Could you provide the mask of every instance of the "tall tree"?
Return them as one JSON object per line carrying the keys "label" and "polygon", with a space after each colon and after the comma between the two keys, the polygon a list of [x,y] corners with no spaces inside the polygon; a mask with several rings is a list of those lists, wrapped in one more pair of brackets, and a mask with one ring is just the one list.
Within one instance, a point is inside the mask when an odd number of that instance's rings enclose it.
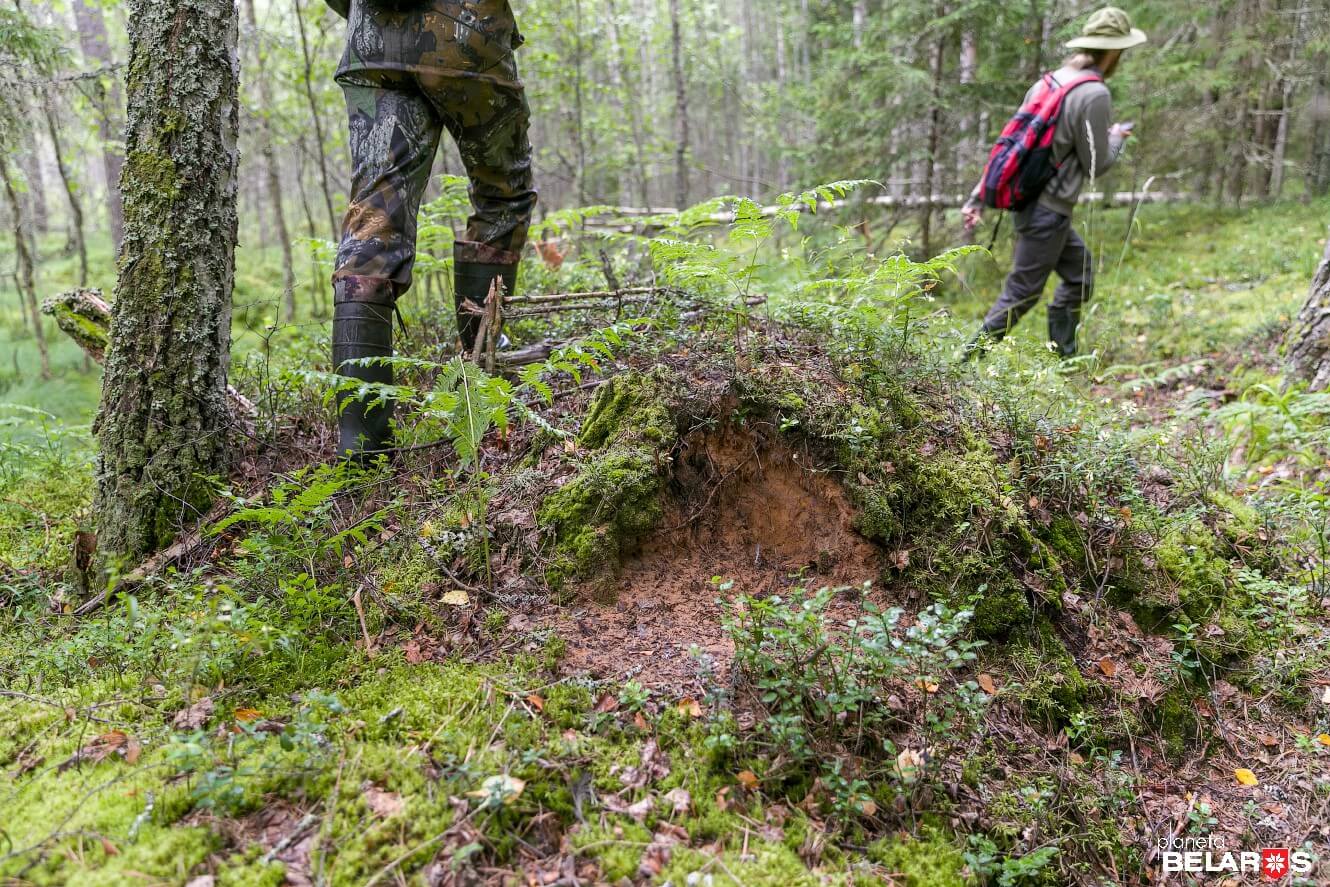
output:
{"label": "tall tree", "polygon": [[100,440],[95,514],[99,517],[99,550],[102,558],[135,560],[168,542],[180,528],[203,513],[212,497],[209,479],[226,470],[229,415],[226,391],[237,222],[236,193],[238,121],[236,41],[238,25],[234,0],[128,0],[129,59],[125,166],[121,187],[125,202],[125,231],[97,430]]}
{"label": "tall tree", "polygon": [[302,83],[310,114],[315,138],[315,148],[322,191],[329,220],[331,236],[333,240],[337,240],[340,233],[340,227],[334,207],[329,173],[325,139],[319,106],[313,90],[313,58],[310,48],[300,0],[292,0],[296,19],[303,60],[303,74]]}
{"label": "tall tree", "polygon": [[266,54],[258,27],[253,0],[242,0],[247,26],[251,30],[254,49],[254,72],[260,100],[256,115],[258,122],[264,168],[264,177],[268,201],[272,214],[283,262],[283,318],[288,321],[293,319],[295,312],[295,283],[294,264],[289,232],[285,216],[280,176],[274,145],[274,135],[270,115],[274,106],[271,84],[266,74]]}
{"label": "tall tree", "polygon": [[1313,279],[1309,295],[1290,332],[1288,343],[1288,368],[1291,377],[1307,381],[1311,390],[1318,391],[1330,388],[1330,240],[1327,240],[1325,255]]}
{"label": "tall tree", "polygon": [[51,377],[48,349],[44,334],[41,315],[38,310],[35,286],[35,262],[30,246],[30,233],[22,199],[15,188],[6,145],[0,140],[0,185],[3,189],[10,212],[17,263],[16,279],[25,313],[34,333],[39,353],[41,375],[45,380]]}
{"label": "tall tree", "polygon": [[118,186],[124,161],[123,155],[117,145],[121,102],[119,79],[111,73],[114,63],[109,43],[103,11],[96,0],[74,0],[73,5],[80,47],[86,62],[103,73],[94,80],[93,103],[95,107],[103,168],[107,190],[107,212],[114,244],[120,244],[124,234],[124,217],[123,202]]}
{"label": "tall tree", "polygon": [[76,184],[64,154],[64,146],[58,122],[58,113],[55,106],[54,89],[47,86],[42,103],[44,119],[54,154],[57,170],[64,188],[70,211],[69,249],[77,254],[79,262],[79,286],[84,289],[88,284],[88,261],[83,208]]}
{"label": "tall tree", "polygon": [[681,209],[689,204],[689,183],[687,161],[689,149],[689,131],[687,87],[684,75],[680,0],[669,0],[671,31],[672,68],[675,96],[675,112],[677,132],[677,143],[675,149],[675,194],[676,206]]}

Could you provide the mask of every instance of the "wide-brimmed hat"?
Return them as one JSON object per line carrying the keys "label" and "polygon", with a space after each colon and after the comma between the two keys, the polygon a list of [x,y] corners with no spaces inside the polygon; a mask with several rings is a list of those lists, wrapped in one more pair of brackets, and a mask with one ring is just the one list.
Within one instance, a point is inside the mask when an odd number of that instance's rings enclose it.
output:
{"label": "wide-brimmed hat", "polygon": [[1125,49],[1145,43],[1148,39],[1146,34],[1133,26],[1129,15],[1122,9],[1110,6],[1099,10],[1091,15],[1082,30],[1082,35],[1068,42],[1066,46],[1071,49]]}

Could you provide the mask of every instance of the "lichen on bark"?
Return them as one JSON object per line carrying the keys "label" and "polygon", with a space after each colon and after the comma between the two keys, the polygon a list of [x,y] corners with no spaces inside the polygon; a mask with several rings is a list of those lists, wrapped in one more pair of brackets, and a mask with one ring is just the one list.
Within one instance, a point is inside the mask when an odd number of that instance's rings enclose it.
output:
{"label": "lichen on bark", "polygon": [[127,162],[121,181],[125,210],[125,228],[97,429],[100,439],[96,501],[101,557],[134,560],[163,545],[205,510],[212,493],[209,479],[225,471],[229,420],[226,379],[228,362],[236,232],[237,107],[236,10],[230,0],[130,0],[127,18],[130,39],[126,139]]}

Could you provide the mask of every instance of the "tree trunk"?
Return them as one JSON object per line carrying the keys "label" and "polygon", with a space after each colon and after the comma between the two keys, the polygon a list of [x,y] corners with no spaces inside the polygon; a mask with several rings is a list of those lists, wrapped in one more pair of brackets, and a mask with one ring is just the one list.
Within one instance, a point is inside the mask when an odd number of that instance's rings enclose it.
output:
{"label": "tree trunk", "polygon": [[1313,392],[1330,388],[1330,241],[1328,241],[1324,257],[1313,279],[1309,296],[1292,327],[1288,341],[1288,372],[1291,378],[1306,381]]}
{"label": "tree trunk", "polygon": [[28,244],[27,220],[24,215],[22,201],[13,184],[12,173],[4,146],[0,144],[0,177],[11,214],[15,247],[18,263],[16,278],[26,316],[32,326],[39,353],[41,378],[50,379],[49,355],[35,293],[35,271],[33,257]]}
{"label": "tree trunk", "polygon": [[104,564],[136,560],[169,543],[175,534],[206,512],[213,494],[208,479],[226,473],[229,414],[226,394],[237,221],[236,188],[238,124],[237,17],[233,0],[128,0],[129,60],[125,166],[122,182],[126,221],[100,411],[94,428],[100,437],[95,513],[99,519],[99,556]]}
{"label": "tree trunk", "polygon": [[303,83],[305,96],[309,107],[315,138],[315,145],[318,162],[321,185],[328,215],[332,240],[337,241],[340,236],[340,229],[333,203],[322,122],[312,84],[313,64],[301,8],[301,0],[292,0],[297,22],[303,60]]}
{"label": "tree trunk", "polygon": [[1311,195],[1317,197],[1330,193],[1330,55],[1323,52],[1315,56],[1314,67],[1316,71],[1314,93],[1307,112],[1311,120],[1311,132],[1307,178],[1307,188]]}
{"label": "tree trunk", "polygon": [[[124,161],[123,155],[117,147],[121,98],[118,76],[112,75],[93,80],[93,102],[96,108],[98,130],[107,194],[107,212],[113,243],[117,248],[123,239],[124,229],[123,201],[119,189],[120,176]],[[73,6],[81,51],[87,62],[99,68],[106,68],[113,64],[102,7],[94,0],[74,0]],[[111,84],[109,91],[103,82],[108,79]]]}
{"label": "tree trunk", "polygon": [[684,209],[689,205],[689,186],[687,160],[689,148],[689,127],[686,82],[684,76],[682,52],[682,24],[680,18],[680,0],[670,0],[669,5],[671,20],[671,40],[677,138],[675,157],[675,199],[677,208]]}
{"label": "tree trunk", "polygon": [[282,316],[288,323],[295,317],[295,277],[291,241],[285,217],[279,171],[273,143],[274,137],[270,117],[274,105],[271,86],[265,72],[265,55],[258,29],[253,0],[244,0],[243,7],[248,26],[252,30],[255,56],[254,78],[258,85],[260,101],[257,113],[267,195],[282,255],[283,269],[283,299]]}
{"label": "tree trunk", "polygon": [[[927,150],[923,180],[926,200],[921,211],[921,243],[925,260],[933,256],[933,240],[932,227],[934,211],[933,196],[939,191],[937,179],[938,164],[937,159],[941,144],[942,84],[944,66],[946,34],[939,36],[933,48],[932,69],[932,105],[930,113]],[[938,16],[944,15],[943,10],[938,10]]]}
{"label": "tree trunk", "polygon": [[70,245],[77,253],[79,261],[79,286],[83,288],[88,286],[88,267],[83,208],[63,153],[63,145],[59,130],[52,89],[48,88],[43,97],[43,112],[48,133],[51,140],[58,172],[65,190],[71,213]]}
{"label": "tree trunk", "polygon": [[[39,235],[45,235],[50,229],[50,214],[47,199],[45,175],[41,156],[42,152],[39,137],[36,131],[25,127],[21,134],[24,148],[16,159],[26,184],[26,192],[21,195],[25,201],[29,226],[27,230],[30,249],[37,255]],[[34,109],[25,95],[20,106],[25,119],[31,119]]]}

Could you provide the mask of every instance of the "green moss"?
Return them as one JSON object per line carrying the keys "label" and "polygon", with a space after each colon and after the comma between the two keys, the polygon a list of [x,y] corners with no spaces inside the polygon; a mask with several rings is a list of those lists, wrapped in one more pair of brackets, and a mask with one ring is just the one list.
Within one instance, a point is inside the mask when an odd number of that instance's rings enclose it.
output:
{"label": "green moss", "polygon": [[868,847],[868,857],[892,874],[892,883],[907,887],[951,887],[976,883],[968,871],[961,851],[941,834],[931,830],[925,830],[923,836],[916,838],[882,838]]}
{"label": "green moss", "polygon": [[573,579],[602,583],[616,572],[621,561],[640,537],[655,527],[662,515],[661,495],[665,479],[661,456],[678,439],[669,404],[672,383],[665,374],[659,372],[648,375],[630,373],[610,379],[598,392],[585,419],[579,441],[587,451],[575,476],[543,501],[537,515],[540,526],[554,534],[555,546],[545,576],[552,588],[560,588]]}
{"label": "green moss", "polygon": [[971,598],[970,604],[974,614],[971,625],[977,636],[990,639],[1006,637],[1014,630],[1031,622],[1033,615],[1025,589],[1014,577],[994,576],[992,581],[979,588]]}
{"label": "green moss", "polygon": [[1086,553],[1084,539],[1084,533],[1079,525],[1070,517],[1060,514],[1053,517],[1047,527],[1042,528],[1039,534],[1041,539],[1058,557],[1063,563],[1074,569],[1082,569],[1086,561]]}
{"label": "green moss", "polygon": [[1201,619],[1209,615],[1224,597],[1228,587],[1230,564],[1218,555],[1215,533],[1199,521],[1192,521],[1166,533],[1155,548],[1155,556],[1159,569],[1177,586],[1177,596],[1183,610],[1194,619]]}
{"label": "green moss", "polygon": [[1172,758],[1179,760],[1186,756],[1189,747],[1196,739],[1201,722],[1198,718],[1194,693],[1183,684],[1174,684],[1151,709],[1151,721],[1163,742],[1166,753]]}
{"label": "green moss", "polygon": [[670,392],[675,383],[665,372],[659,370],[650,374],[628,373],[612,377],[597,391],[582,425],[578,440],[582,447],[592,450],[604,448],[612,443],[641,442],[659,447],[672,444],[676,436],[675,424],[669,408]]}
{"label": "green moss", "polygon": [[574,852],[581,856],[595,860],[601,870],[602,880],[606,882],[614,882],[624,878],[632,878],[636,875],[642,856],[652,839],[652,833],[643,826],[627,821],[617,821],[603,826],[584,826],[571,833],[571,844]]}
{"label": "green moss", "polygon": [[178,173],[174,161],[167,156],[143,150],[132,151],[125,159],[124,181],[132,183],[139,200],[148,199],[155,206],[168,204],[178,199],[180,192]]}
{"label": "green moss", "polygon": [[1046,618],[1036,621],[1031,631],[1013,639],[1001,653],[1009,662],[1020,684],[1013,694],[1033,717],[1051,726],[1062,726],[1070,722],[1073,715],[1083,711],[1087,702],[1090,688],[1077,667],[1074,660]]}

